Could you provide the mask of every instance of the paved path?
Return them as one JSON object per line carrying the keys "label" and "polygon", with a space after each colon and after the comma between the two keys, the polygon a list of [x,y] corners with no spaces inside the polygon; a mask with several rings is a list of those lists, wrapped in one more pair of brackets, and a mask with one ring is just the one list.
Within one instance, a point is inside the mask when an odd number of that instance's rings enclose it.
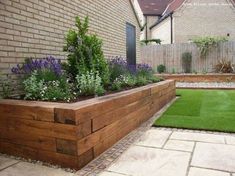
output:
{"label": "paved path", "polygon": [[97,176],[95,175],[102,176],[235,176],[235,134],[217,133],[198,131],[163,128],[152,128],[153,121],[163,113],[166,107],[139,128],[135,130],[95,160],[78,172],[74,173],[67,172],[61,169],[44,166],[38,163],[34,164],[2,155],[0,155],[0,176]]}
{"label": "paved path", "polygon": [[165,130],[151,128],[116,161],[102,173],[98,176],[235,176],[235,137],[230,135],[213,134],[183,131],[174,131],[169,129]]}
{"label": "paved path", "polygon": [[[92,175],[107,176],[235,176],[235,137],[229,134],[211,134],[204,132],[203,133],[183,130],[179,131],[178,130],[150,128],[148,131],[133,144],[114,162],[101,174],[94,174]],[[60,169],[57,169],[21,161],[7,157],[0,156],[0,176],[75,176],[79,173],[70,173]]]}

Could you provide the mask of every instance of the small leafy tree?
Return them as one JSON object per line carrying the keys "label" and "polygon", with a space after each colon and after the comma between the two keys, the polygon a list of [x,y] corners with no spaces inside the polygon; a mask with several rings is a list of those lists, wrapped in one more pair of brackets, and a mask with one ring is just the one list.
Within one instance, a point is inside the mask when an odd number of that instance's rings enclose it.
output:
{"label": "small leafy tree", "polygon": [[190,52],[186,52],[182,54],[182,66],[185,73],[191,73],[192,61],[192,53]]}
{"label": "small leafy tree", "polygon": [[199,48],[201,57],[206,58],[206,57],[211,49],[214,47],[215,47],[221,42],[225,42],[229,40],[225,37],[199,37],[197,38],[196,38],[192,40],[197,46]]}
{"label": "small leafy tree", "polygon": [[72,78],[75,80],[76,76],[79,75],[86,74],[86,73],[91,71],[98,72],[101,77],[103,85],[104,84],[108,84],[109,80],[109,69],[108,64],[104,57],[102,49],[102,41],[95,35],[89,35],[87,34],[89,26],[89,21],[87,16],[84,21],[83,23],[80,18],[76,16],[76,24],[77,30],[70,29],[67,34],[66,39],[66,44],[64,47],[64,51],[68,52],[68,62],[69,63],[65,64],[65,68],[69,74],[71,74]]}

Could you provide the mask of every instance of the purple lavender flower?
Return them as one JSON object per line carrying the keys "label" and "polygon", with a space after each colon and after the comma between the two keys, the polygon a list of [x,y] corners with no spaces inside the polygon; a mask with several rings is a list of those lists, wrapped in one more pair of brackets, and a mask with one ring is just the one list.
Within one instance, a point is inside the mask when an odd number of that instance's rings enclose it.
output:
{"label": "purple lavender flower", "polygon": [[114,56],[116,57],[112,57],[109,62],[110,66],[112,66],[117,65],[122,66],[127,68],[127,64],[128,66],[126,59],[120,56]]}
{"label": "purple lavender flower", "polygon": [[137,70],[145,71],[149,71],[149,72],[153,71],[152,67],[149,65],[145,63],[141,64],[137,64],[136,66]]}
{"label": "purple lavender flower", "polygon": [[14,67],[11,69],[12,73],[17,74],[30,74],[36,70],[37,71],[41,71],[48,70],[53,72],[58,76],[62,74],[62,71],[61,60],[55,58],[51,56],[48,57],[40,59],[31,59],[25,63],[21,66],[18,63],[16,67]]}

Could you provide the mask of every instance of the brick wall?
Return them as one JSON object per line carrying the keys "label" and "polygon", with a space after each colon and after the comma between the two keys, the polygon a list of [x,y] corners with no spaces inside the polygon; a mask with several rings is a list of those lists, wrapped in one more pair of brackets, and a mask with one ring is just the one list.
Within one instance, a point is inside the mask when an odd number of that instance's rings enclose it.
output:
{"label": "brick wall", "polygon": [[146,16],[147,28],[147,39],[152,39],[151,36],[151,32],[150,27],[158,21],[159,17],[157,16]]}
{"label": "brick wall", "polygon": [[47,55],[52,55],[61,58],[66,58],[66,54],[62,50],[64,43],[64,37],[69,28],[74,27],[75,16],[79,16],[83,18],[88,15],[90,19],[90,32],[98,35],[103,41],[103,48],[105,56],[108,57],[118,55],[126,56],[126,36],[125,29],[126,21],[136,26],[137,32],[137,61],[140,57],[139,50],[139,29],[138,24],[131,6],[129,0],[104,0],[100,1],[96,0],[0,0],[0,69],[2,73],[9,73],[9,68],[13,66],[17,63],[23,62],[26,57],[43,57]]}
{"label": "brick wall", "polygon": [[203,36],[207,35],[218,36],[227,36],[228,32],[230,35],[230,39],[235,41],[235,8],[231,1],[229,0],[186,0],[185,4],[180,8],[173,14],[174,24],[174,42],[179,43],[186,42],[190,39],[194,38],[196,36]]}
{"label": "brick wall", "polygon": [[154,39],[161,39],[162,43],[161,41],[162,44],[167,44],[171,43],[171,17],[169,17],[163,21],[159,24],[153,28],[151,30],[151,38]]}

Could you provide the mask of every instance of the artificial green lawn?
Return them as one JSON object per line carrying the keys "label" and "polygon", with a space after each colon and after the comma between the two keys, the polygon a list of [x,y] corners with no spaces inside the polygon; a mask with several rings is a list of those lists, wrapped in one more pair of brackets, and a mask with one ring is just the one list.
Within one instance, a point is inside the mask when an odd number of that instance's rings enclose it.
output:
{"label": "artificial green lawn", "polygon": [[235,91],[231,90],[196,90],[182,89],[177,91],[177,95],[180,95],[180,98],[176,100],[176,101],[159,119],[155,121],[154,126],[169,127],[183,128],[192,129],[197,129],[218,131],[229,132],[235,132]]}

